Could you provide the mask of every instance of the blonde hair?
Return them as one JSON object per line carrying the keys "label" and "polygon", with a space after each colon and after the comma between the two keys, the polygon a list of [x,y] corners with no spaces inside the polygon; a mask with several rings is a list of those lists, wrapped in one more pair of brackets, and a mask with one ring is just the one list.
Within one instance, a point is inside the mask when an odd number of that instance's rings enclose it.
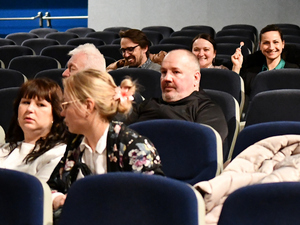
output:
{"label": "blonde hair", "polygon": [[[64,90],[70,97],[72,101],[78,100],[83,103],[89,98],[94,99],[96,109],[101,117],[106,120],[111,121],[117,112],[127,114],[130,110],[132,106],[132,101],[128,98],[124,101],[115,98],[116,92],[117,87],[113,79],[110,74],[105,71],[101,71],[92,69],[88,69],[80,72],[63,80]],[[124,88],[128,89],[128,93],[132,96],[135,92],[136,88],[136,84],[131,79],[127,78],[121,82],[120,88]]]}
{"label": "blonde hair", "polygon": [[96,45],[89,43],[85,43],[87,44],[80,45],[74,49],[70,51],[68,55],[72,56],[78,54],[82,53],[86,55],[87,59],[87,62],[85,66],[85,69],[91,68],[96,69],[102,71],[106,71],[106,62],[104,57],[101,53],[95,46]]}

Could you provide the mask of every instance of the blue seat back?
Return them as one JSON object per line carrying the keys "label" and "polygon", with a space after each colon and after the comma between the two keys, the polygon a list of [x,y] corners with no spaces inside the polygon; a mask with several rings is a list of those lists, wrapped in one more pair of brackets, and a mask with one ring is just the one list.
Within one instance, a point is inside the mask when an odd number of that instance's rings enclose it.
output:
{"label": "blue seat back", "polygon": [[159,120],[152,120],[135,123],[130,125],[130,128],[147,137],[151,140],[157,149],[162,161],[162,168],[166,176],[192,184],[192,185],[198,182],[211,179],[220,173],[222,161],[222,146],[220,136],[210,127],[196,123],[187,121],[166,119],[161,119]]}
{"label": "blue seat back", "polygon": [[201,204],[201,197],[193,188],[182,182],[156,175],[152,175],[138,174],[126,172],[111,173],[86,177],[74,183],[69,190],[59,223],[61,225],[78,225],[87,224],[91,225],[104,224],[113,224],[148,225],[164,225],[168,224],[179,225],[185,224],[194,225],[203,224],[200,220],[204,218],[204,204]]}

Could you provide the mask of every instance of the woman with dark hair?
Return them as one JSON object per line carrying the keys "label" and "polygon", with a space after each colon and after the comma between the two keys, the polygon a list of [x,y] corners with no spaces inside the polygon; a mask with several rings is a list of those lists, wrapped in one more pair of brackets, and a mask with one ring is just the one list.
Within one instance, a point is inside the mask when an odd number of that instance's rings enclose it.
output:
{"label": "woman with dark hair", "polygon": [[[208,34],[204,33],[196,36],[192,41],[192,51],[195,56],[199,59],[200,67],[203,68],[211,68],[228,69],[228,68],[222,65],[215,65],[215,58],[217,53],[216,50],[216,44],[215,40]],[[238,73],[240,69],[240,65],[242,64],[242,55],[241,53],[241,58],[238,59],[240,60],[232,60],[233,65],[232,70],[233,71]]]}
{"label": "woman with dark hair", "polygon": [[[293,68],[299,68],[298,63],[299,65],[299,53],[293,48],[286,48],[285,43],[281,29],[277,26],[272,24],[263,28],[260,33],[260,39],[259,46],[260,50],[246,57],[239,72],[241,76],[244,80],[245,86],[245,93],[250,96],[251,89],[254,79],[259,72],[264,71],[276,69]],[[240,54],[240,49],[237,49],[235,54],[233,56],[233,60],[240,60],[240,56],[236,54]]]}
{"label": "woman with dark hair", "polygon": [[34,175],[46,182],[49,178],[53,170],[65,152],[67,136],[67,130],[60,115],[61,109],[62,91],[58,84],[51,80],[47,79],[34,79],[28,81],[22,85],[13,106],[14,113],[12,118],[11,123],[5,138],[6,142],[0,149],[0,167],[10,169],[16,170]]}

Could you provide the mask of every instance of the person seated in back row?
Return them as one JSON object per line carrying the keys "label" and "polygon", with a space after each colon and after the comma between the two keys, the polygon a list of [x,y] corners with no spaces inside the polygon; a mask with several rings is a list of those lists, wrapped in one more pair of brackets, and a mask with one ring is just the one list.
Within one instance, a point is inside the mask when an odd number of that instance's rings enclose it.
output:
{"label": "person seated in back row", "polygon": [[[194,55],[198,58],[200,65],[201,68],[212,68],[225,69],[229,69],[223,65],[215,65],[216,61],[215,58],[217,54],[216,47],[216,42],[209,34],[203,33],[198,35],[192,40],[192,51]],[[243,55],[240,53],[238,60],[232,60],[233,65],[232,67],[232,71],[239,73],[240,69],[240,65],[242,64],[243,59]],[[236,55],[237,57],[237,52]]]}
{"label": "person seated in back row", "polygon": [[[62,78],[66,78],[84,70],[89,69],[93,69],[101,71],[106,71],[106,62],[104,57],[102,53],[96,48],[94,44],[89,43],[85,43],[87,44],[80,45],[69,52],[68,55],[72,57],[67,61],[67,67],[63,73],[62,74]],[[138,104],[143,101],[143,99],[141,95],[137,92],[133,95],[135,99],[134,104]]]}
{"label": "person seated in back row", "polygon": [[67,67],[65,71],[63,72],[62,76],[66,78],[86,69],[93,69],[101,71],[106,71],[106,65],[105,58],[95,46],[96,45],[89,43],[85,43],[87,44],[80,45],[72,50],[67,54],[71,57],[67,63]]}
{"label": "person seated in back row", "polygon": [[170,51],[162,61],[161,70],[161,82],[162,98],[146,100],[136,107],[124,122],[127,124],[154,119],[176,119],[190,121],[208,125],[215,129],[220,135],[223,141],[224,141],[228,133],[228,129],[225,117],[220,107],[211,101],[207,94],[200,88],[200,67],[198,59],[192,52],[182,49]]}
{"label": "person seated in back row", "polygon": [[150,54],[149,47],[151,44],[146,35],[141,31],[137,29],[130,29],[125,31],[120,31],[120,35],[121,39],[120,43],[121,47],[120,51],[124,58],[116,62],[111,64],[107,67],[107,71],[114,70],[120,68],[128,68],[133,67],[154,70],[160,72],[160,64],[162,60],[167,53],[162,51],[157,54]]}
{"label": "person seated in back row", "polygon": [[250,95],[254,80],[257,74],[263,71],[278,69],[291,68],[299,68],[300,61],[299,52],[292,48],[285,49],[285,43],[281,29],[278,26],[270,24],[263,28],[260,33],[260,40],[259,44],[260,50],[248,56],[243,59],[240,48],[237,48],[235,53],[232,57],[232,61],[236,64],[240,64],[237,71],[243,79],[245,84],[245,93],[248,97]]}

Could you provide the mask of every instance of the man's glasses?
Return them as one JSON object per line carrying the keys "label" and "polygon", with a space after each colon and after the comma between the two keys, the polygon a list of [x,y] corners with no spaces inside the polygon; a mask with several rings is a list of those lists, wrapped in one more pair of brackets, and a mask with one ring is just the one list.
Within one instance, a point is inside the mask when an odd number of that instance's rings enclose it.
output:
{"label": "man's glasses", "polygon": [[137,45],[133,47],[123,48],[122,48],[119,50],[122,55],[126,53],[126,51],[129,55],[130,54],[134,51],[135,48],[139,46],[140,45]]}
{"label": "man's glasses", "polygon": [[61,103],[61,106],[63,110],[67,109],[68,105],[75,102],[79,101],[80,100],[72,100],[74,101],[69,101]]}

